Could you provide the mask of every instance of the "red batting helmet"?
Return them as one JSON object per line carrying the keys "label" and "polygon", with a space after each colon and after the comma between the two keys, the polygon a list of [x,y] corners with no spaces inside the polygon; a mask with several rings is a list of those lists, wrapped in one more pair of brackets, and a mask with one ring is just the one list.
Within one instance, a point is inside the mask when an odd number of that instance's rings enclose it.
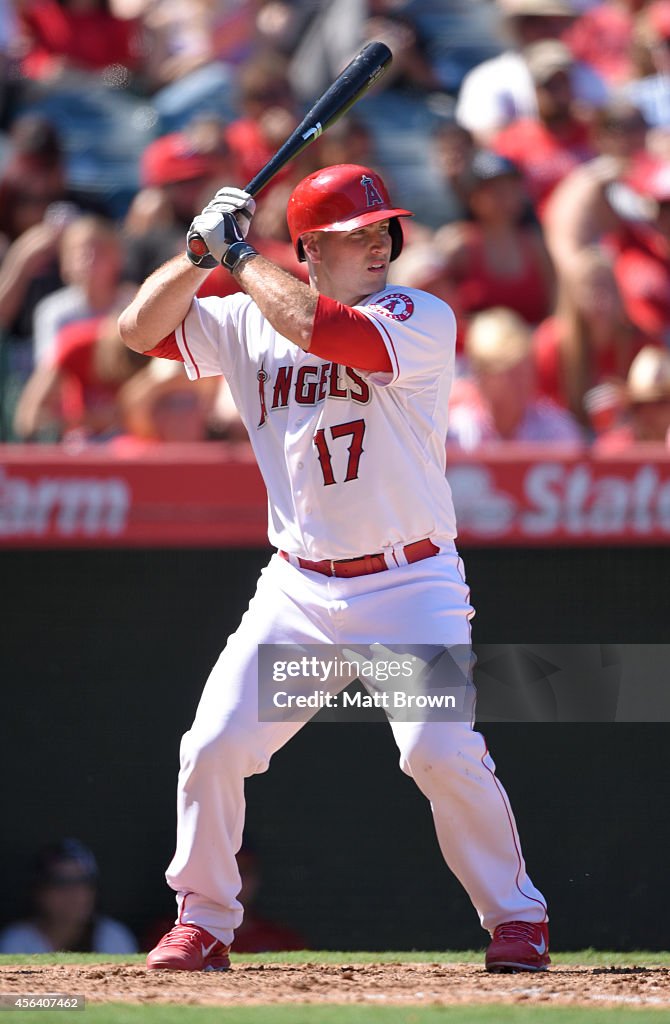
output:
{"label": "red batting helmet", "polygon": [[304,178],[296,187],[288,200],[287,217],[290,234],[299,260],[306,260],[300,236],[309,231],[351,231],[385,219],[390,219],[389,231],[392,239],[391,260],[395,260],[402,250],[403,236],[398,217],[413,216],[410,211],[392,207],[386,187],[378,174],[367,167],[351,164],[339,164],[322,169]]}

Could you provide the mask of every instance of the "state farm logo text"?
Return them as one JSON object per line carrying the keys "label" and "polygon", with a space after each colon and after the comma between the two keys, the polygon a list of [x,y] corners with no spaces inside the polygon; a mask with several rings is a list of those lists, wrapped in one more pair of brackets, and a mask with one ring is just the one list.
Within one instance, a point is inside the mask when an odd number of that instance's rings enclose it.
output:
{"label": "state farm logo text", "polygon": [[131,502],[131,491],[126,481],[118,477],[100,478],[95,477],[41,476],[33,480],[19,476],[9,475],[0,467],[0,536],[37,537],[52,535],[64,537],[83,536],[118,536],[126,528]]}
{"label": "state farm logo text", "polygon": [[570,534],[601,536],[629,531],[637,535],[644,535],[655,531],[670,532],[670,479],[662,480],[656,466],[642,465],[630,479],[601,470],[597,475],[587,463],[568,468],[558,464],[540,464],[526,474],[526,493],[532,509],[523,515],[524,532],[530,535],[542,535],[561,527]]}
{"label": "state farm logo text", "polygon": [[642,464],[631,471],[601,463],[580,462],[575,464],[542,462],[523,466],[521,479],[508,480],[505,465],[455,465],[448,467],[447,475],[452,489],[460,533],[492,538],[518,537],[532,539],[549,539],[558,535],[596,539],[626,535],[639,538],[670,535],[670,467]]}

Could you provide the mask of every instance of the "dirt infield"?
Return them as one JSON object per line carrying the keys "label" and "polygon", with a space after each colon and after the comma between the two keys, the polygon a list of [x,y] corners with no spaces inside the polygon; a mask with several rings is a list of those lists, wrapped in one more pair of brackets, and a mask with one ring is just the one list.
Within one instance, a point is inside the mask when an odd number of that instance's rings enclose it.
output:
{"label": "dirt infield", "polygon": [[543,974],[489,975],[477,964],[397,963],[378,964],[238,964],[228,973],[181,974],[172,972],[146,972],[142,965],[106,964],[13,965],[0,967],[0,992],[42,994],[59,992],[83,995],[92,1002],[165,1003],[230,1006],[305,1003],[323,1004],[438,1005],[513,1003],[552,1005],[670,1007],[670,969],[661,967],[604,967],[560,965]]}

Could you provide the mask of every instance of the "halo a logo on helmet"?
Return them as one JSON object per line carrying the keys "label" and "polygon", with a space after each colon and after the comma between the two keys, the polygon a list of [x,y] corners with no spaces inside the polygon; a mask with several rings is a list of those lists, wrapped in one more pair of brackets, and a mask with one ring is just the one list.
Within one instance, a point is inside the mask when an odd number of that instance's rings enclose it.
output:
{"label": "halo a logo on helmet", "polygon": [[363,175],[361,178],[361,184],[365,192],[366,204],[369,208],[375,205],[384,205],[384,201],[373,179],[367,175]]}

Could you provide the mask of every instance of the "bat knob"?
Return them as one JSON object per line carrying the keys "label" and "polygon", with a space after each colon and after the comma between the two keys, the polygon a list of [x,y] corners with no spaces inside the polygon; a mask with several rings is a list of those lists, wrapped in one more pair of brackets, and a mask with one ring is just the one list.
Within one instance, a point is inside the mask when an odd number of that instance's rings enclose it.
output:
{"label": "bat knob", "polygon": [[188,237],[188,247],[193,254],[197,256],[203,256],[208,253],[208,249],[203,239],[198,234],[194,234]]}
{"label": "bat knob", "polygon": [[197,232],[187,235],[187,250],[186,254],[192,264],[197,267],[204,270],[209,270],[214,268],[218,265],[218,261],[210,252],[203,238]]}

